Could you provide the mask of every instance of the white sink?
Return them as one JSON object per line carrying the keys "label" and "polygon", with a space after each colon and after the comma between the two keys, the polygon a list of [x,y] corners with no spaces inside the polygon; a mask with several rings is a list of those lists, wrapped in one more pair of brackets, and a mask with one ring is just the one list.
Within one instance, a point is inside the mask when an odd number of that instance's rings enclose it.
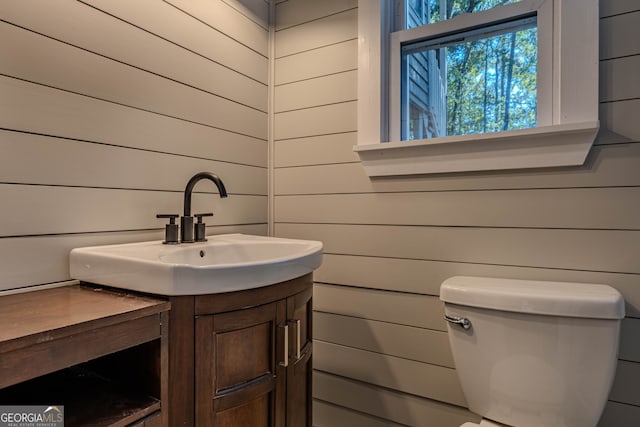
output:
{"label": "white sink", "polygon": [[208,242],[166,245],[159,241],[77,248],[70,252],[70,273],[72,278],[103,285],[163,295],[199,295],[234,291],[270,285],[295,278],[311,272],[320,266],[322,258],[322,242],[237,234],[226,235],[208,236]]}

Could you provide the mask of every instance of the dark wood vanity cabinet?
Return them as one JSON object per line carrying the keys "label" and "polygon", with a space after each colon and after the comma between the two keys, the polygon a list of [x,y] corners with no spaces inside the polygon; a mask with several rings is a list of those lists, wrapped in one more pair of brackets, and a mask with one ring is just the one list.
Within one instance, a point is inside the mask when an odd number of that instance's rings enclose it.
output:
{"label": "dark wood vanity cabinet", "polygon": [[287,372],[287,394],[286,427],[311,426],[311,412],[312,396],[311,392],[312,358],[312,335],[311,331],[312,323],[312,288],[299,293],[287,299],[287,319],[293,327],[294,338],[289,340],[290,360]]}
{"label": "dark wood vanity cabinet", "polygon": [[284,350],[276,344],[284,341],[282,326],[284,322],[285,302],[281,301],[256,307],[224,313],[201,316],[195,320],[196,331],[195,374],[196,388],[196,426],[276,426],[278,418],[282,417],[281,407],[285,402],[282,397],[283,383],[286,368],[282,365]]}
{"label": "dark wood vanity cabinet", "polygon": [[[174,364],[174,371],[170,375],[170,383],[181,382],[180,386],[170,388],[180,390],[193,390],[192,406],[182,395],[169,396],[172,425],[189,425],[213,427],[298,427],[311,426],[311,364],[312,356],[311,327],[312,277],[308,275],[300,278],[266,287],[229,293],[193,297],[193,375],[189,375],[189,364]],[[175,297],[172,301],[172,318],[181,318],[187,323],[189,316],[174,312],[176,308],[191,309],[190,297]],[[188,356],[185,351],[174,348],[176,355]],[[188,381],[193,381],[193,388],[189,386]]]}

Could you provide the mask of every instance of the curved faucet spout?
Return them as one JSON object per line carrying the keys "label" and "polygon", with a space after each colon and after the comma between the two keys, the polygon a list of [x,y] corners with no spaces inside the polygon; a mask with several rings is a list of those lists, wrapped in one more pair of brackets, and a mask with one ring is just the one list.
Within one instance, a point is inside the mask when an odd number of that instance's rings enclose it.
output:
{"label": "curved faucet spout", "polygon": [[196,183],[203,179],[207,179],[213,182],[217,187],[219,191],[221,198],[228,197],[227,192],[223,182],[218,176],[212,173],[206,172],[200,172],[192,177],[188,182],[185,189],[184,196],[184,216],[187,217],[191,216],[191,202],[193,189]]}

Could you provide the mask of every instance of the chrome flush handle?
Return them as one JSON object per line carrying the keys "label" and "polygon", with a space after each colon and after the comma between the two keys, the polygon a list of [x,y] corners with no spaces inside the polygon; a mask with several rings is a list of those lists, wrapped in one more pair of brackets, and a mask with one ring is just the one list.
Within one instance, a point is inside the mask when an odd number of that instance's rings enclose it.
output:
{"label": "chrome flush handle", "polygon": [[447,322],[458,325],[465,329],[468,329],[472,327],[470,320],[466,318],[456,316],[452,316],[444,314],[444,318]]}

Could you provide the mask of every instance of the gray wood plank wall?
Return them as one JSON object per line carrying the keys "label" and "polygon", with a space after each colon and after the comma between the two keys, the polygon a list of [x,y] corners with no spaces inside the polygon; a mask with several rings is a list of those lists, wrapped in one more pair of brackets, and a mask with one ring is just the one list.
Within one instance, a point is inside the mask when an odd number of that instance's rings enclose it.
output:
{"label": "gray wood plank wall", "polygon": [[287,0],[277,3],[275,30],[275,233],[280,236],[323,240],[326,248],[324,263],[315,276],[314,423],[317,427],[392,425],[451,427],[479,418],[466,410],[451,357],[438,294],[441,281],[456,274],[601,283],[610,284],[624,293],[628,318],[624,319],[617,377],[599,427],[640,426],[640,343],[640,174],[640,85],[637,80],[640,63],[640,6],[636,0],[601,0],[600,135],[584,167],[368,179],[351,149],[356,142],[357,0]]}
{"label": "gray wood plank wall", "polygon": [[199,171],[210,171],[221,175],[231,196],[221,201],[211,183],[197,185],[193,208],[195,212],[215,210],[216,216],[209,221],[208,233],[237,232],[267,234],[267,123],[269,55],[268,4],[261,0],[158,1],[34,0],[0,2],[0,195],[2,213],[0,217],[0,290],[69,280],[67,254],[72,247],[162,238],[165,221],[154,218],[156,213],[182,213],[182,191],[188,179]]}

